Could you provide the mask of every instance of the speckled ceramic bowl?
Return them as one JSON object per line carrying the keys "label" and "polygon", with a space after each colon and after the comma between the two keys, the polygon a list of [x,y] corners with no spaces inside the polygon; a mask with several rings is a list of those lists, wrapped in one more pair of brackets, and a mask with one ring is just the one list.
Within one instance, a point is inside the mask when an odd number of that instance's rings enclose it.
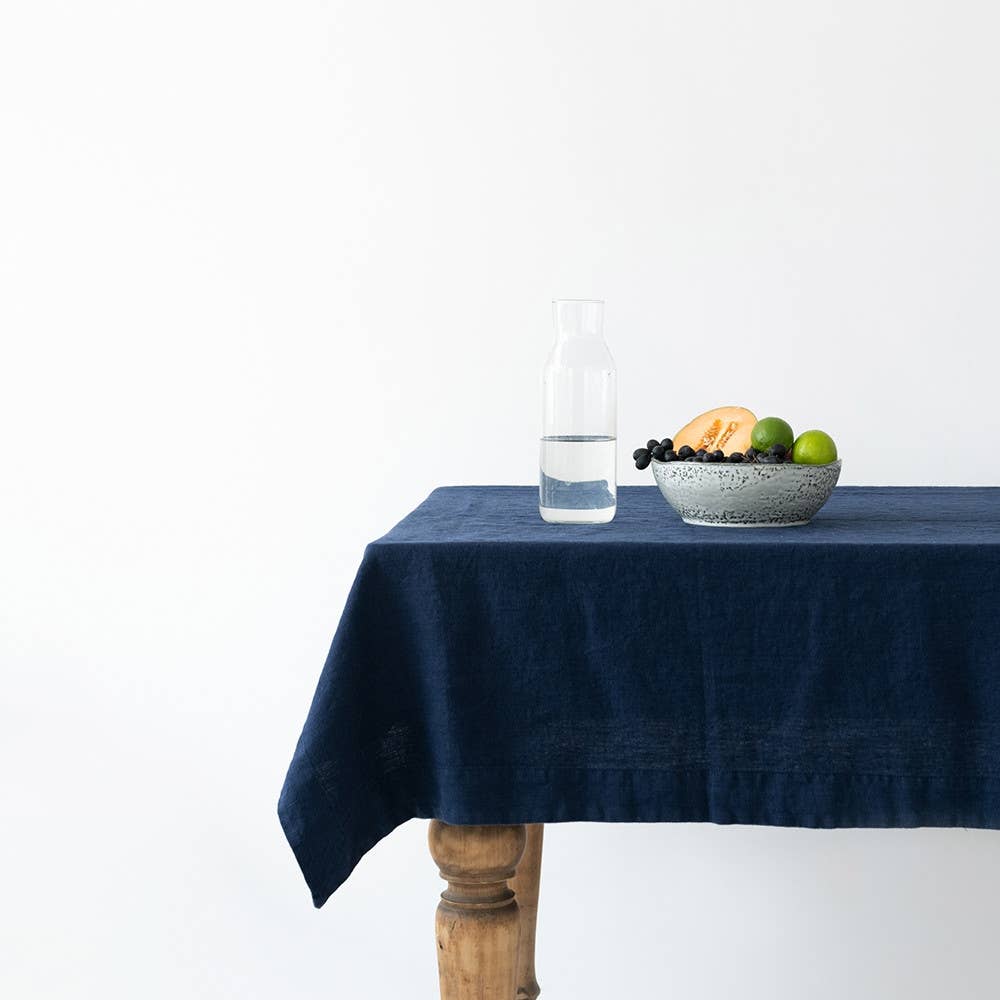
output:
{"label": "speckled ceramic bowl", "polygon": [[780,465],[668,462],[652,461],[651,466],[656,482],[665,499],[688,524],[730,527],[779,527],[805,524],[817,513],[830,497],[839,478],[842,462],[838,461],[820,466],[787,464]]}

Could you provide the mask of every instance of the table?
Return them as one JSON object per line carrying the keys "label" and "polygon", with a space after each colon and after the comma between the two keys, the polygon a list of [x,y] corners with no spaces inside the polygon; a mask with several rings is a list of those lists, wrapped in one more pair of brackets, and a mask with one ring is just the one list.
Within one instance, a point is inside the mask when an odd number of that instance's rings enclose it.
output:
{"label": "table", "polygon": [[442,998],[535,998],[533,943],[544,823],[572,821],[698,821],[816,827],[961,826],[1000,829],[1000,488],[839,488],[811,525],[783,530],[726,530],[683,525],[652,487],[623,487],[615,522],[598,526],[547,525],[537,516],[537,490],[525,487],[441,488],[364,553],[282,791],[278,815],[318,907],[376,842],[409,818],[430,818],[430,851],[447,883],[436,917]]}

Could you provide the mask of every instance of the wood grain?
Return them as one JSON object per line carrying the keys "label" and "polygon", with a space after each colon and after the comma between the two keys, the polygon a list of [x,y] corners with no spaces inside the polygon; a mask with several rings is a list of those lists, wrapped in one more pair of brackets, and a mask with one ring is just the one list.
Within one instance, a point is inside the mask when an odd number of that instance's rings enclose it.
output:
{"label": "wood grain", "polygon": [[509,886],[525,848],[526,834],[524,825],[500,826],[454,826],[434,819],[429,830],[430,851],[448,885],[437,908],[436,929],[441,1000],[514,1000],[517,987],[517,966],[520,917],[513,890]]}
{"label": "wood grain", "polygon": [[540,993],[535,970],[535,944],[544,826],[540,824],[526,825],[526,846],[512,884],[520,915],[521,927],[518,958],[517,985],[517,1000],[536,1000]]}

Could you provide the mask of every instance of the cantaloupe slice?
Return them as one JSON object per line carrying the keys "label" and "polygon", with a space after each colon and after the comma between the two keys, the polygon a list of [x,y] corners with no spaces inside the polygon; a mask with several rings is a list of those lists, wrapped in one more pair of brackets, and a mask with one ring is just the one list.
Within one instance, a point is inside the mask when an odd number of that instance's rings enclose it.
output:
{"label": "cantaloupe slice", "polygon": [[727,455],[737,451],[744,452],[751,446],[751,431],[757,420],[756,416],[745,407],[727,406],[710,410],[700,415],[682,428],[673,438],[673,442],[675,450],[687,445],[696,451],[703,448],[710,452],[721,448]]}

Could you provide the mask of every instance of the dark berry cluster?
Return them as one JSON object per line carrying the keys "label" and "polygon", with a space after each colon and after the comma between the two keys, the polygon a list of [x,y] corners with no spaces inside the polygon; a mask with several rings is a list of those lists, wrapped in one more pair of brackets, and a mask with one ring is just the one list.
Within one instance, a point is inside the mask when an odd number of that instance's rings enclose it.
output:
{"label": "dark berry cluster", "polygon": [[[675,461],[678,455],[673,450],[673,441],[669,438],[665,438],[661,441],[650,439],[644,448],[639,448],[634,451],[632,456],[637,469],[643,470],[648,467],[652,460],[665,461]],[[672,456],[667,459],[667,455]]]}
{"label": "dark berry cluster", "polygon": [[792,462],[792,452],[784,444],[776,443],[769,448],[766,452],[759,452],[752,447],[747,450],[746,457],[750,460],[762,464],[782,464]]}
{"label": "dark berry cluster", "polygon": [[686,445],[674,451],[672,439],[666,438],[658,442],[652,439],[648,441],[645,447],[636,449],[633,453],[636,468],[642,470],[648,467],[652,460],[667,462],[679,461],[702,463],[728,463],[781,464],[792,461],[792,452],[782,444],[775,444],[765,452],[760,452],[751,446],[744,452],[735,451],[727,456],[721,449],[712,451],[702,448],[696,450]]}

